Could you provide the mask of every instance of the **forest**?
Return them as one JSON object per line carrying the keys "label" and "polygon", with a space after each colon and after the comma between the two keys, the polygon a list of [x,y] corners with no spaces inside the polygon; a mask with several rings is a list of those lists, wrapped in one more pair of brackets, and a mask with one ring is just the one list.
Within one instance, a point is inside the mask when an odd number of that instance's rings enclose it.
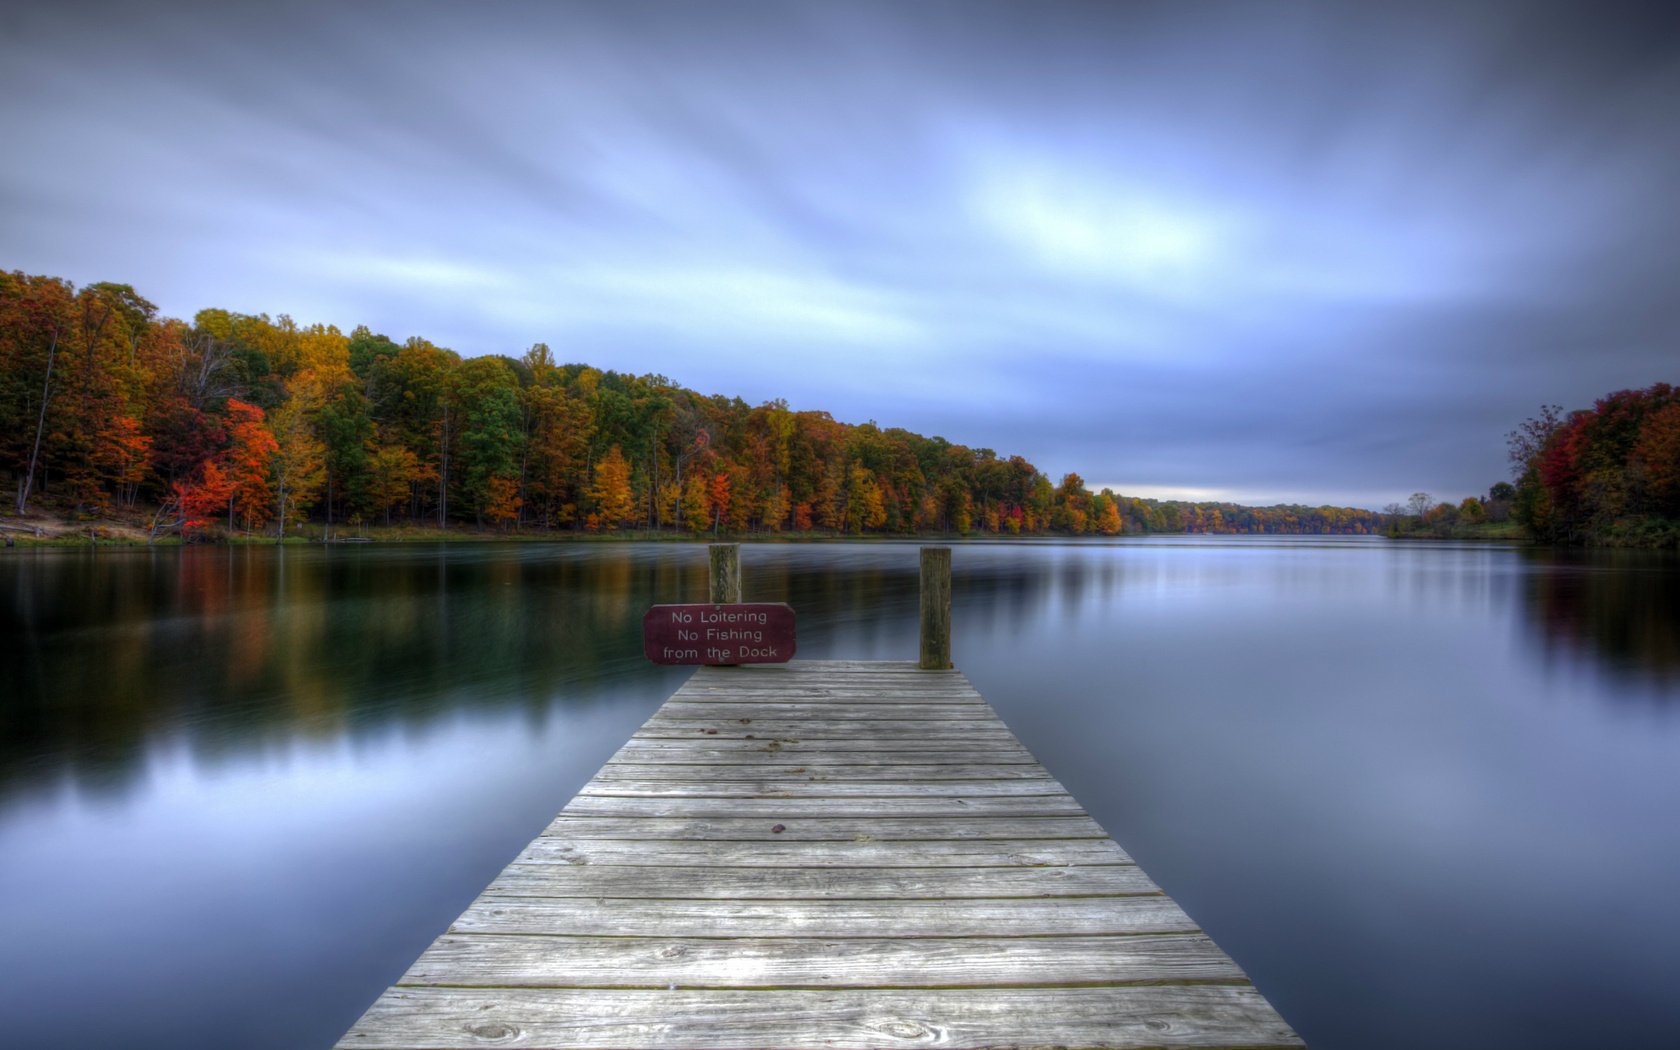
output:
{"label": "forest", "polygon": [[1078,473],[1053,481],[1026,460],[873,423],[841,423],[825,412],[695,392],[658,375],[636,375],[561,361],[540,342],[519,356],[465,356],[416,336],[398,342],[359,325],[347,335],[332,326],[205,308],[187,322],[167,317],[127,284],[86,284],[15,272],[0,273],[0,455],[15,484],[14,515],[55,513],[73,521],[116,515],[143,523],[148,535],[204,540],[294,534],[302,527],[419,526],[530,533],[546,532],[1107,535],[1148,532],[1361,533],[1382,531],[1385,516],[1362,509],[1163,501],[1090,491]]}

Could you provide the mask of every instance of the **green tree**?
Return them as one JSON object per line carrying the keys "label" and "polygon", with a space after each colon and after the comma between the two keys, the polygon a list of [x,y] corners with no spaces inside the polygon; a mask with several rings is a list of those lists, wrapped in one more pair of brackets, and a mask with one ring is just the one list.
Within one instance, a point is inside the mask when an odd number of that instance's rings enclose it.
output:
{"label": "green tree", "polygon": [[464,360],[453,370],[453,400],[460,422],[458,441],[459,472],[464,496],[481,523],[493,497],[492,478],[518,478],[524,439],[523,415],[517,379],[504,358],[481,357]]}

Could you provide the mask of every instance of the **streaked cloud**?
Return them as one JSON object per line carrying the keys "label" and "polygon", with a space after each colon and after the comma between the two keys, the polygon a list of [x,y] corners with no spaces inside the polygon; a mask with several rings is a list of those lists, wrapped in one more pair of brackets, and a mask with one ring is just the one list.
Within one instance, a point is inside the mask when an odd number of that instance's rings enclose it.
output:
{"label": "streaked cloud", "polygon": [[0,109],[0,264],[82,280],[128,280],[176,316],[210,305],[426,336],[466,353],[512,353],[543,340],[565,358],[670,377],[697,388],[942,434],[1131,490],[1382,503],[1419,488],[1460,497],[1502,476],[1501,435],[1543,400],[1578,405],[1614,388],[1672,380],[1680,322],[1680,216],[1668,200],[1680,170],[1680,9],[1524,5],[813,3],[234,6],[174,2],[22,8],[0,41],[0,91],[18,102]]}

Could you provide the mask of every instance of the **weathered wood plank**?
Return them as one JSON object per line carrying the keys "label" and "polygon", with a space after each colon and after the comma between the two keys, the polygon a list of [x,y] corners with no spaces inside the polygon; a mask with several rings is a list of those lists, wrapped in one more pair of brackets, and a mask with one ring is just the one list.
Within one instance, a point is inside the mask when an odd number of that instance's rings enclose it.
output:
{"label": "weathered wood plank", "polygon": [[978,691],[961,675],[930,675],[915,671],[899,674],[800,675],[796,673],[761,673],[757,667],[738,672],[696,674],[678,691],[776,689],[853,691],[871,688],[914,689],[932,692],[964,692],[978,696]]}
{"label": "weathered wood plank", "polygon": [[687,797],[765,799],[794,798],[956,798],[1066,796],[1065,788],[1051,778],[920,782],[882,780],[838,783],[817,781],[811,778],[787,774],[739,781],[702,777],[691,780],[611,778],[599,774],[579,791],[579,796],[620,797]]}
{"label": "weathered wood plank", "polygon": [[703,705],[746,702],[782,702],[804,706],[839,702],[878,706],[888,706],[908,701],[938,706],[977,709],[986,707],[984,699],[972,690],[944,689],[926,689],[886,685],[876,685],[843,689],[821,688],[691,689],[680,690],[671,699],[679,702]]}
{"label": "weathered wood plank", "polygon": [[[942,781],[988,782],[1006,779],[1056,782],[1038,763],[1004,764],[934,764],[923,762],[892,763],[863,761],[809,766],[764,756],[762,761],[746,764],[710,764],[691,768],[671,763],[610,762],[595,775],[594,782],[643,781],[659,778],[667,783],[749,781],[785,785],[804,783],[868,783],[878,781],[900,782],[911,773],[921,782]],[[914,770],[905,769],[906,764],[914,764]]]}
{"label": "weathered wood plank", "polygon": [[1062,1045],[1089,1048],[1271,1048],[1303,1045],[1260,995],[1247,985],[1196,984],[1058,989],[924,989],[906,992],[876,989],[808,991],[396,988],[383,995],[338,1045],[373,1050],[456,1050],[463,1047],[550,1046],[595,1050],[656,1046],[673,1050],[776,1048],[783,1050],[869,1050],[897,1046],[989,1047]]}
{"label": "weathered wood plank", "polygon": [[618,753],[669,750],[730,750],[745,754],[759,753],[773,754],[801,749],[807,752],[862,752],[867,753],[906,752],[916,753],[955,752],[972,754],[1023,756],[1036,762],[1026,749],[1016,744],[965,739],[938,739],[918,740],[904,736],[850,737],[832,742],[817,738],[808,741],[800,737],[780,736],[770,740],[733,739],[720,734],[716,736],[705,734],[670,739],[633,737]]}
{"label": "weathered wood plank", "polygon": [[1160,895],[1142,896],[936,900],[733,900],[522,898],[484,894],[451,925],[450,932],[539,934],[560,930],[579,935],[620,936],[758,936],[861,937],[1030,936],[1196,932],[1198,928],[1171,899]]}
{"label": "weathered wood plank", "polygon": [[903,735],[929,739],[969,739],[981,741],[1016,743],[1013,735],[1001,722],[970,720],[864,719],[830,719],[815,717],[807,719],[652,719],[635,732],[635,737],[642,739],[658,737],[687,738],[697,735],[725,735],[738,739],[772,739],[782,736],[792,736],[802,739],[830,739],[862,736]]}
{"label": "weathered wood plank", "polygon": [[979,898],[1157,895],[1161,889],[1135,865],[1098,865],[1055,867],[996,867],[967,870],[949,867],[858,868],[670,866],[517,864],[510,865],[484,892],[504,897],[669,898],[733,900],[875,899],[936,900]]}
{"label": "weathered wood plank", "polygon": [[776,821],[798,821],[811,818],[902,819],[983,816],[1049,816],[1085,814],[1083,808],[1070,796],[1062,794],[1015,797],[928,797],[760,798],[577,796],[561,811],[566,816],[631,817],[697,819],[730,818],[755,818]]}
{"label": "weathered wood plank", "polygon": [[1118,984],[1201,981],[1244,982],[1244,974],[1205,934],[1190,934],[1037,938],[931,938],[869,939],[775,938],[719,939],[445,934],[412,967],[398,985],[612,988],[765,988],[922,987]]}
{"label": "weathered wood plank", "polygon": [[[870,840],[885,841],[899,840],[918,841],[974,839],[1026,839],[1107,838],[1100,827],[1088,817],[1016,817],[856,818],[812,817],[781,821],[759,818],[720,817],[700,819],[563,815],[557,818],[543,831],[544,836],[602,838],[781,842]],[[772,830],[778,823],[784,828],[780,833]]]}
{"label": "weathered wood plank", "polygon": [[944,704],[901,702],[891,704],[836,702],[824,704],[814,711],[813,706],[772,701],[695,703],[675,699],[668,701],[656,718],[720,720],[725,719],[798,719],[814,715],[825,720],[881,719],[883,710],[888,710],[899,720],[950,720],[967,721],[975,718],[975,712],[986,710],[982,704]]}
{"label": "weathered wood plank", "polygon": [[538,837],[518,856],[518,863],[685,866],[704,865],[733,866],[874,867],[898,866],[913,867],[945,866],[968,868],[1007,866],[1044,866],[1130,864],[1130,857],[1109,838],[1088,838],[1033,840],[982,840],[802,841],[796,849],[782,847],[766,850],[761,843],[748,841],[596,839],[581,837]]}
{"label": "weathered wood plank", "polygon": [[815,695],[839,695],[877,691],[913,692],[937,696],[962,696],[976,699],[981,696],[962,675],[950,676],[928,675],[918,672],[890,675],[857,674],[841,676],[802,677],[775,673],[760,674],[756,667],[743,672],[734,671],[697,673],[676,692],[678,696],[698,693],[721,695],[729,693],[748,694],[782,691]]}
{"label": "weathered wood plank", "polygon": [[1042,767],[1025,748],[952,748],[948,751],[932,745],[921,749],[911,746],[898,750],[855,751],[798,749],[785,743],[772,750],[762,741],[717,746],[718,737],[707,737],[698,746],[660,747],[657,742],[635,741],[616,752],[609,764],[712,764],[737,765],[760,762],[768,766],[790,765],[796,769],[823,765],[852,767],[872,766],[876,767],[992,764]]}

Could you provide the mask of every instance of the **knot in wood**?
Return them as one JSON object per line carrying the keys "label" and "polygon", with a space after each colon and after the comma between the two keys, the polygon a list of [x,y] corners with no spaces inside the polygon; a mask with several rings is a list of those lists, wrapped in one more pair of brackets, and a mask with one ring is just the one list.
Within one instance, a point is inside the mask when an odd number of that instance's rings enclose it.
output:
{"label": "knot in wood", "polygon": [[511,1025],[503,1023],[484,1023],[466,1026],[467,1032],[478,1039],[493,1042],[502,1042],[517,1037],[519,1033],[519,1029]]}
{"label": "knot in wood", "polygon": [[899,1040],[910,1041],[935,1041],[939,1038],[937,1031],[917,1021],[906,1018],[899,1018],[882,1021],[872,1026],[881,1033]]}

